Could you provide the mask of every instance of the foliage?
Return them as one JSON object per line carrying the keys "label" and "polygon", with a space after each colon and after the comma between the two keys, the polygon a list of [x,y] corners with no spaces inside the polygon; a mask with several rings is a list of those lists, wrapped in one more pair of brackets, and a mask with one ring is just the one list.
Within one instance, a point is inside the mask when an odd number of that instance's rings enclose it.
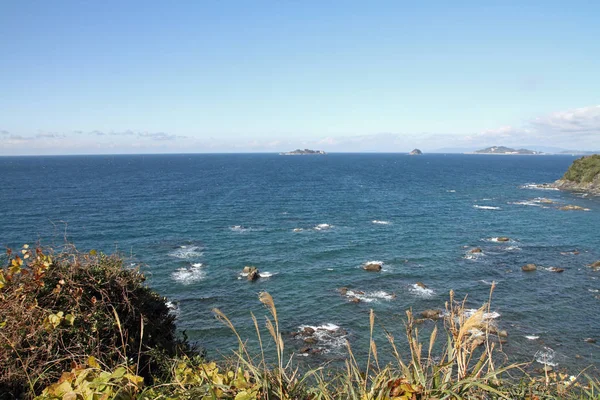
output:
{"label": "foliage", "polygon": [[[306,371],[299,368],[285,347],[274,299],[267,292],[260,293],[259,300],[269,311],[263,325],[251,314],[261,352],[253,354],[225,314],[215,308],[215,316],[233,331],[239,345],[231,357],[219,362],[211,362],[196,354],[179,354],[174,350],[181,342],[174,341],[172,321],[161,298],[142,285],[143,280],[138,271],[124,268],[119,257],[93,254],[65,253],[51,255],[24,246],[19,255],[9,254],[9,263],[0,276],[2,359],[1,393],[13,389],[26,390],[29,397],[37,390],[36,400],[139,400],[162,399],[181,400],[204,399],[255,400],[400,400],[447,399],[600,399],[599,379],[582,374],[575,376],[546,371],[543,375],[530,376],[523,371],[522,365],[510,364],[498,365],[498,347],[500,342],[496,328],[486,316],[490,309],[490,301],[474,313],[466,313],[464,302],[455,301],[452,291],[441,320],[436,323],[430,335],[424,341],[419,332],[419,323],[408,310],[405,329],[398,339],[386,330],[387,342],[378,345],[374,339],[376,314],[371,310],[369,320],[369,352],[364,364],[356,359],[348,342],[344,369],[325,366]],[[150,316],[162,319],[164,332],[145,323]],[[379,354],[384,351],[393,355],[394,362],[387,365],[380,364]],[[265,348],[274,349],[274,361],[268,361],[264,352]]]}
{"label": "foliage", "polygon": [[25,391],[31,393],[55,380],[72,364],[81,365],[92,356],[109,369],[135,361],[137,372],[149,381],[168,373],[170,358],[187,349],[186,343],[176,338],[174,320],[165,304],[165,300],[144,285],[144,276],[136,269],[124,268],[123,259],[116,255],[109,256],[93,251],[84,255],[71,248],[56,254],[24,245],[19,252],[7,251],[8,265],[0,271],[0,393],[11,393],[16,396]]}
{"label": "foliage", "polygon": [[563,179],[580,183],[588,183],[593,182],[596,177],[600,175],[600,155],[592,155],[575,160],[564,175]]}

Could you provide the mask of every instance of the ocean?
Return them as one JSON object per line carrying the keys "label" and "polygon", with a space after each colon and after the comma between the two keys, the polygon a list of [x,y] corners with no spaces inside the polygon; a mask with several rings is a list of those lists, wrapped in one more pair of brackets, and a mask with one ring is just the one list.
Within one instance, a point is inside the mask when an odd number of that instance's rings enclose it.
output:
{"label": "ocean", "polygon": [[[491,284],[495,282],[490,318],[509,335],[502,349],[513,361],[544,361],[568,369],[600,364],[599,346],[584,339],[600,337],[600,272],[594,272],[586,265],[600,259],[600,198],[537,188],[532,185],[559,179],[576,157],[433,154],[410,156],[403,154],[331,154],[323,156],[281,156],[274,154],[180,155],[59,156],[51,157],[0,157],[0,246],[17,248],[26,243],[60,248],[67,240],[83,251],[121,252],[129,265],[137,265],[148,275],[148,284],[167,298],[177,318],[178,328],[214,358],[238,348],[234,334],[214,317],[213,308],[222,310],[251,344],[255,339],[251,312],[262,322],[267,311],[257,297],[264,290],[274,297],[287,351],[299,353],[306,344],[291,334],[307,326],[318,328],[314,353],[301,358],[314,364],[341,358],[346,354],[346,340],[360,357],[368,350],[369,310],[376,312],[376,337],[385,358],[385,330],[402,341],[407,308],[417,313],[429,308],[443,308],[451,290],[473,310],[488,300]],[[254,283],[239,275],[246,264],[258,267],[262,277]],[[367,272],[361,267],[372,260],[382,263],[381,272]],[[558,207],[568,204],[580,205],[590,211],[562,211]],[[521,272],[521,266],[532,262],[539,266],[536,272]],[[563,273],[550,272],[549,267],[564,268]],[[424,333],[434,322],[424,322]],[[469,252],[480,247],[481,253]]]}

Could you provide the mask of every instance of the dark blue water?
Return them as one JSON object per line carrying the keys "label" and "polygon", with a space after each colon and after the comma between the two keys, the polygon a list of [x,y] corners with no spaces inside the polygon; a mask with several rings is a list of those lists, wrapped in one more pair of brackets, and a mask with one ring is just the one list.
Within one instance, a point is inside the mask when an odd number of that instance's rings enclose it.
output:
{"label": "dark blue water", "polygon": [[[531,360],[547,346],[556,352],[554,362],[566,367],[600,364],[598,346],[584,342],[584,338],[600,336],[600,280],[586,265],[600,258],[600,199],[567,193],[521,188],[528,183],[550,182],[560,177],[575,158],[566,156],[427,155],[416,157],[398,154],[335,154],[324,156],[286,157],[267,154],[247,155],[164,155],[57,157],[0,157],[0,245],[14,247],[39,241],[44,245],[61,246],[66,238],[82,250],[120,251],[150,275],[149,283],[177,306],[178,326],[212,354],[226,352],[235,346],[234,336],[215,319],[211,310],[216,307],[228,315],[246,338],[254,336],[250,312],[262,318],[266,311],[256,296],[266,290],[275,298],[283,331],[293,332],[303,325],[341,327],[329,336],[325,330],[317,347],[325,354],[310,357],[321,361],[344,353],[341,343],[347,338],[359,353],[367,348],[369,308],[375,310],[379,323],[397,336],[402,336],[405,309],[443,308],[451,289],[473,309],[487,301],[492,280],[497,283],[492,305],[496,323],[510,335],[503,351],[519,360]],[[254,265],[271,276],[252,283],[238,276],[245,265]],[[561,275],[543,269],[524,274],[519,267],[527,263],[565,268]],[[363,271],[360,265],[371,260],[383,261],[383,271],[376,273]],[[337,291],[341,287],[349,287],[362,301],[356,305]],[[565,204],[581,205],[591,211],[562,211],[557,208]],[[303,347],[302,341],[289,338],[285,346],[292,351]],[[479,246],[484,254],[469,260],[467,251]],[[510,236],[511,242],[499,243],[489,239],[500,236]],[[534,202],[541,196],[553,200],[554,204]],[[428,291],[413,285],[423,281]],[[560,254],[577,249],[578,255]]]}

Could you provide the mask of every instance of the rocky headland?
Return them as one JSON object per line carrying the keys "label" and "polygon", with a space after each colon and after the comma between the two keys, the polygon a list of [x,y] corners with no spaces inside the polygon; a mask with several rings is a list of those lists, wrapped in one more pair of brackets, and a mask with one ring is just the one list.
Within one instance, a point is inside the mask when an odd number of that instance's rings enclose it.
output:
{"label": "rocky headland", "polygon": [[586,156],[576,160],[572,164],[565,173],[562,178],[546,186],[562,190],[576,191],[588,193],[596,195],[600,195],[600,155],[596,154],[597,155]]}
{"label": "rocky headland", "polygon": [[305,150],[300,149],[296,149],[296,150],[288,152],[283,152],[279,154],[282,155],[323,155],[327,154],[326,152],[322,150],[318,150],[304,149]]}

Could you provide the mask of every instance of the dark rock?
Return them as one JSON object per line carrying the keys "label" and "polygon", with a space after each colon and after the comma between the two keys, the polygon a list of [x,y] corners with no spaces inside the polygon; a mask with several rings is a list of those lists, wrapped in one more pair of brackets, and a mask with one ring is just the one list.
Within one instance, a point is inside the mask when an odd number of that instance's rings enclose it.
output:
{"label": "dark rock", "polygon": [[416,284],[415,282],[415,285],[421,288],[426,289],[428,288],[425,284],[421,282],[417,282]]}
{"label": "dark rock", "polygon": [[598,261],[597,261],[589,265],[592,268],[596,269],[600,269],[600,260]]}
{"label": "dark rock", "polygon": [[339,289],[340,294],[343,296],[345,296],[348,290],[348,288],[347,287],[343,287]]}
{"label": "dark rock", "polygon": [[355,297],[352,297],[349,301],[352,303],[360,303],[360,299]]}
{"label": "dark rock", "polygon": [[537,268],[538,267],[534,264],[528,264],[521,267],[522,271],[527,272],[535,271]]}
{"label": "dark rock", "polygon": [[481,253],[483,252],[481,248],[474,248],[470,250],[469,249],[469,253],[475,254],[476,253]]}
{"label": "dark rock", "polygon": [[249,273],[248,274],[247,279],[250,281],[254,281],[260,278],[259,272],[257,268]]}
{"label": "dark rock", "polygon": [[304,347],[300,349],[300,353],[310,353],[312,349],[309,347]]}
{"label": "dark rock", "polygon": [[310,336],[314,334],[315,331],[316,330],[310,327],[306,327],[299,333],[303,336]]}
{"label": "dark rock", "polygon": [[368,263],[363,266],[363,270],[377,272],[381,271],[382,267],[381,264],[377,263]]}
{"label": "dark rock", "polygon": [[304,339],[304,343],[309,344],[316,344],[318,341],[319,340],[313,337],[309,337]]}
{"label": "dark rock", "polygon": [[551,272],[561,273],[565,271],[563,268],[554,267],[550,267],[547,269]]}
{"label": "dark rock", "polygon": [[583,340],[585,341],[584,342],[593,344],[597,342],[597,340],[593,338],[587,338]]}
{"label": "dark rock", "polygon": [[413,150],[408,154],[413,155],[421,155],[423,154],[421,150],[419,149],[415,149]]}
{"label": "dark rock", "polygon": [[426,319],[431,319],[436,320],[440,318],[441,314],[441,310],[429,309],[422,312],[421,311],[421,316]]}
{"label": "dark rock", "polygon": [[504,338],[508,337],[508,332],[505,330],[501,330],[497,332],[498,337],[502,337]]}

